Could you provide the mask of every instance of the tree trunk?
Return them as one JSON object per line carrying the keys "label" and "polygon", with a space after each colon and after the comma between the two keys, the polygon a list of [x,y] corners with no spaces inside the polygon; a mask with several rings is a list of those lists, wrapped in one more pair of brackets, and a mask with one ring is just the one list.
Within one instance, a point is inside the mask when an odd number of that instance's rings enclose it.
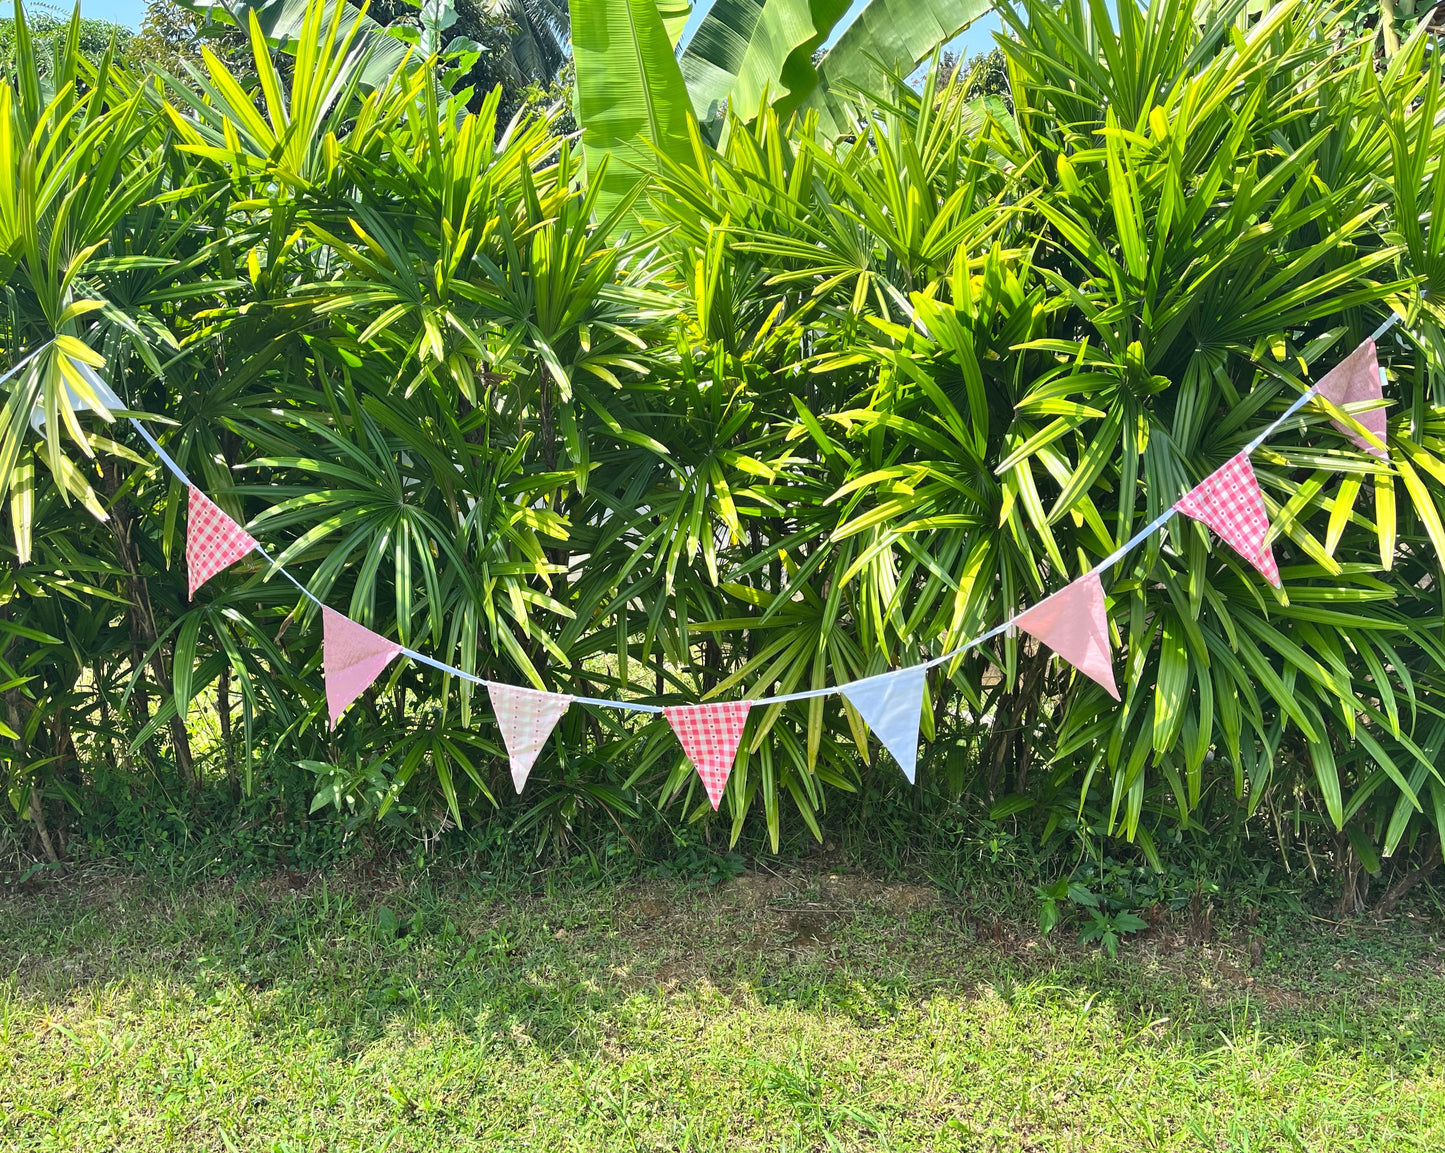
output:
{"label": "tree trunk", "polygon": [[[52,724],[52,739],[53,753],[56,759],[52,767],[52,775],[68,786],[78,795],[82,784],[78,757],[72,733],[63,713],[57,712]],[[66,856],[67,826],[67,812],[63,800],[56,805],[56,817],[52,840],[59,856]]]}
{"label": "tree trunk", "polygon": [[[172,695],[173,687],[163,654],[156,645],[157,631],[146,578],[140,572],[138,552],[133,539],[134,512],[128,500],[113,500],[109,522],[116,541],[118,557],[126,578],[133,659],[138,670],[142,652],[150,652],[149,665],[163,699]],[[178,715],[171,719],[169,726],[179,775],[183,781],[195,785],[192,755],[184,718]],[[106,467],[108,484],[112,498],[119,488],[119,477],[114,463]]]}
{"label": "tree trunk", "polygon": [[1371,911],[1374,917],[1383,917],[1391,914],[1405,894],[1419,884],[1433,875],[1442,862],[1441,844],[1437,840],[1420,866],[1395,879]]}
{"label": "tree trunk", "polygon": [[1026,783],[1030,758],[1030,736],[1031,720],[1037,716],[1038,697],[1042,689],[1042,679],[1047,671],[1048,659],[1046,654],[1037,653],[1031,658],[1027,658],[1023,668],[1019,687],[1013,693],[1001,693],[994,709],[994,724],[981,759],[991,765],[987,787],[987,800],[994,801],[1004,778],[1004,771],[1016,746],[1021,744],[1022,748],[1015,763],[1015,783],[1017,791],[1022,791]]}
{"label": "tree trunk", "polygon": [[241,788],[236,766],[232,740],[231,717],[231,701],[229,685],[229,664],[223,664],[219,675],[217,689],[217,703],[220,732],[225,770],[233,802],[239,802],[241,798]]}
{"label": "tree trunk", "polygon": [[1342,918],[1354,916],[1365,910],[1370,882],[1369,875],[1347,838],[1340,834],[1336,838],[1337,849],[1336,856],[1342,871],[1342,890],[1336,910],[1338,916]]}
{"label": "tree trunk", "polygon": [[[44,855],[52,863],[58,863],[59,859],[52,842],[46,825],[36,783],[32,780],[27,813],[37,835]],[[18,735],[14,740],[17,763],[24,765],[28,760],[28,748],[24,738],[25,726],[20,714],[18,689],[8,689],[5,694],[8,726]]]}
{"label": "tree trunk", "polygon": [[48,861],[53,864],[58,863],[59,859],[47,830],[43,815],[43,806],[39,799],[39,791],[33,781],[29,798],[29,815],[40,840],[43,851]]}

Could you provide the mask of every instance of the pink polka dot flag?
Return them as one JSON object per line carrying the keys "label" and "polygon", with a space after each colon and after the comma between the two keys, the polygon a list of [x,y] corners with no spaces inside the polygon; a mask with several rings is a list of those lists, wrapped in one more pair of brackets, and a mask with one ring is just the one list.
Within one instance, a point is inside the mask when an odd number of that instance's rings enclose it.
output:
{"label": "pink polka dot flag", "polygon": [[189,491],[187,537],[188,596],[193,597],[196,590],[212,576],[228,567],[257,547],[257,542],[194,486]]}
{"label": "pink polka dot flag", "polygon": [[567,710],[572,698],[567,695],[545,692],[523,687],[488,681],[487,689],[510,760],[511,773],[517,793],[521,793],[531,769],[560,718]]}
{"label": "pink polka dot flag", "polygon": [[400,645],[358,624],[342,614],[323,605],[323,667],[329,715],[333,729],[347,706],[372,684],[393,658],[401,652]]}
{"label": "pink polka dot flag", "polygon": [[665,717],[677,736],[689,760],[698,771],[714,809],[718,807],[736,757],[751,703],[747,701],[669,707],[663,710]]}
{"label": "pink polka dot flag", "polygon": [[1249,562],[1277,588],[1281,583],[1275,560],[1265,539],[1269,526],[1265,505],[1248,453],[1240,452],[1177,501],[1174,508],[1207,526]]}

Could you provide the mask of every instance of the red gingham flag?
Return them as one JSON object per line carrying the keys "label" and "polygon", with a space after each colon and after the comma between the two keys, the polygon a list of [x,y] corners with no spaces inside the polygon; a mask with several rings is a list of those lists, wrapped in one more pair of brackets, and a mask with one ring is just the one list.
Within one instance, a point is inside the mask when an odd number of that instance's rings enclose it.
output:
{"label": "red gingham flag", "polygon": [[1249,562],[1277,588],[1281,583],[1271,548],[1264,543],[1269,524],[1263,498],[1248,454],[1242,452],[1231,459],[1176,502],[1174,508],[1207,526]]}
{"label": "red gingham flag", "polygon": [[736,757],[751,703],[746,701],[664,708],[664,715],[679,739],[685,753],[700,775],[713,807],[717,809]]}
{"label": "red gingham flag", "polygon": [[487,688],[510,761],[511,771],[516,791],[520,794],[535,762],[560,718],[567,710],[572,698],[568,695],[550,693],[523,687],[488,681]]}
{"label": "red gingham flag", "polygon": [[212,576],[228,567],[257,547],[257,542],[194,486],[189,491],[187,544],[188,594],[192,598],[196,590]]}

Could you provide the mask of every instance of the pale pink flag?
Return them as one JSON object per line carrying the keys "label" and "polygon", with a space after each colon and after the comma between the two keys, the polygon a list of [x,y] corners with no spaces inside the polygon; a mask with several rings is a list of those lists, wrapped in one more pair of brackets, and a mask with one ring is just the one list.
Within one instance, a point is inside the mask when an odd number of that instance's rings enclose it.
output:
{"label": "pale pink flag", "polygon": [[[1319,394],[1338,407],[1344,407],[1350,404],[1383,399],[1379,367],[1374,340],[1367,340],[1323,377],[1315,386]],[[1387,419],[1385,409],[1380,407],[1350,415],[1384,444],[1387,433]],[[1388,451],[1374,445],[1337,419],[1334,424],[1360,447],[1382,458],[1388,458]]]}
{"label": "pale pink flag", "polygon": [[699,773],[714,809],[718,807],[736,757],[750,707],[748,700],[724,703],[669,707],[663,710],[665,717],[678,737],[689,760]]}
{"label": "pale pink flag", "polygon": [[369,687],[401,649],[398,644],[369,630],[330,608],[323,606],[323,665],[329,714],[333,729],[345,708]]}
{"label": "pale pink flag", "polygon": [[1014,619],[1013,625],[1033,636],[1078,670],[1104,687],[1115,700],[1120,699],[1113,674],[1105,600],[1099,574],[1091,571]]}
{"label": "pale pink flag", "polygon": [[1174,508],[1207,526],[1255,567],[1274,587],[1280,587],[1281,583],[1276,563],[1266,539],[1269,526],[1265,504],[1247,452],[1240,452],[1177,501]]}
{"label": "pale pink flag", "polygon": [[487,689],[510,760],[511,773],[517,793],[521,793],[531,769],[555,726],[572,701],[572,696],[540,691],[523,687],[488,681]]}

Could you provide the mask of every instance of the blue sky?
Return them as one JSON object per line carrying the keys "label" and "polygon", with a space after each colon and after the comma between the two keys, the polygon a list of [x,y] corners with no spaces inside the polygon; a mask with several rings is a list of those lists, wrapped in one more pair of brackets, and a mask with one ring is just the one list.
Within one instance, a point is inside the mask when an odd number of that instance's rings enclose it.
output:
{"label": "blue sky", "polygon": [[[81,0],[82,13],[87,17],[102,19],[138,28],[145,15],[145,0]],[[963,33],[950,47],[967,57],[992,47],[992,33],[1000,28],[997,16],[989,14]],[[697,5],[689,22],[689,32],[711,5],[705,0]],[[48,6],[67,14],[70,10],[70,0],[53,0]],[[13,3],[8,0],[0,0],[0,16],[12,15]],[[854,12],[867,0],[854,0]]]}
{"label": "blue sky", "polygon": [[[145,0],[82,0],[81,6],[83,15],[89,18],[102,19],[136,28],[140,26],[145,14]],[[43,8],[67,17],[73,9],[73,0],[53,0],[49,3],[31,3],[27,10]],[[0,0],[0,16],[13,16],[13,3]]]}

